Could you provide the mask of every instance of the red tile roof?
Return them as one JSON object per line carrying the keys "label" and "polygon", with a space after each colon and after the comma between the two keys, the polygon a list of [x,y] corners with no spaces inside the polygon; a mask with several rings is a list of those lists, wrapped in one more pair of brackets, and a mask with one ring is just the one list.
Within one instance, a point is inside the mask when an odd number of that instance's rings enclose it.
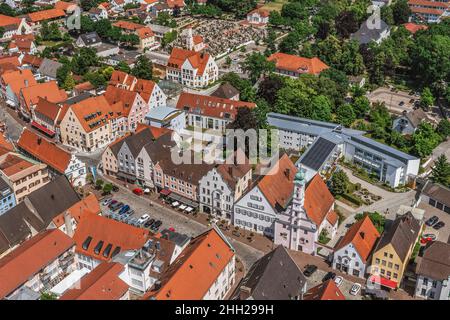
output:
{"label": "red tile roof", "polygon": [[66,11],[66,12],[72,7],[71,11],[72,10],[77,7],[78,7],[78,5],[74,3],[61,1],[59,1],[55,3],[55,9],[58,9]]}
{"label": "red tile roof", "polygon": [[346,300],[345,297],[335,283],[334,280],[330,279],[325,282],[318,285],[309,289],[304,295],[304,300]]}
{"label": "red tile roof", "polygon": [[31,13],[27,15],[30,21],[33,22],[38,22],[52,19],[65,17],[66,14],[65,14],[64,10],[60,9],[49,9],[47,10],[39,11]]}
{"label": "red tile roof", "polygon": [[154,34],[150,27],[143,27],[145,28],[141,28],[136,31],[138,36],[140,39],[144,39],[149,38],[154,36]]}
{"label": "red tile roof", "polygon": [[77,283],[75,288],[72,288],[65,292],[60,298],[60,300],[118,300],[128,292],[129,286],[119,277],[120,273],[124,270],[124,266],[118,263],[102,263],[93,270],[82,278],[81,278],[80,283]]}
{"label": "red tile roof", "polygon": [[253,13],[257,13],[262,17],[269,17],[270,12],[268,10],[260,8],[256,8],[258,9],[255,9],[249,12],[248,15],[255,14]]}
{"label": "red tile roof", "polygon": [[[97,197],[93,194],[89,194],[88,196],[73,205],[73,206],[65,211],[70,214],[77,224],[83,219],[92,215],[97,215],[101,213],[101,209]],[[57,216],[53,219],[53,223],[59,228],[65,223],[64,218],[64,212]]]}
{"label": "red tile roof", "polygon": [[323,181],[319,174],[316,174],[306,187],[304,207],[309,218],[319,227],[323,221],[329,213],[334,203],[334,198]]}
{"label": "red tile roof", "polygon": [[132,107],[137,98],[138,93],[119,88],[111,85],[109,85],[106,90],[104,95],[106,99],[111,106],[113,105],[120,106],[116,111],[120,111],[124,117],[128,117]]}
{"label": "red tile roof", "polygon": [[22,20],[21,18],[16,17],[12,17],[1,14],[0,15],[0,27],[6,27],[11,25],[15,25],[18,27]]}
{"label": "red tile roof", "polygon": [[168,62],[168,66],[173,68],[180,69],[183,63],[188,60],[194,69],[198,69],[197,74],[203,75],[207,65],[210,55],[206,53],[203,53],[174,47],[169,58]]}
{"label": "red tile roof", "polygon": [[21,93],[22,93],[26,108],[30,110],[31,105],[35,105],[39,102],[39,98],[44,98],[50,102],[57,103],[63,102],[63,101],[67,100],[67,95],[65,91],[59,88],[56,81],[50,81],[43,83],[38,83],[32,86],[29,86],[21,89]]}
{"label": "red tile roof", "polygon": [[[71,109],[81,124],[85,132],[90,132],[104,126],[107,122],[102,121],[118,116],[114,113],[113,109],[106,99],[102,94],[101,96],[92,97],[70,106],[67,108]],[[91,118],[88,116],[96,114]],[[93,125],[97,123],[97,125]]]}
{"label": "red tile roof", "polygon": [[38,57],[33,55],[25,54],[22,60],[22,65],[28,64],[36,68],[39,68],[43,60],[44,59],[42,59]]}
{"label": "red tile roof", "polygon": [[40,161],[46,164],[60,173],[64,174],[67,169],[71,159],[72,155],[68,152],[60,148],[53,143],[29,130],[30,129],[25,128],[22,133],[17,143],[19,147],[36,158]]}
{"label": "red tile roof", "polygon": [[[142,248],[150,236],[150,232],[145,229],[136,227],[101,216],[95,215],[91,215],[81,220],[77,227],[73,238],[76,243],[76,251],[84,255],[90,256],[96,259],[104,261],[111,261],[111,255],[117,247],[120,247],[121,251],[130,250],[134,250]],[[98,255],[93,251],[99,242],[100,241],[105,241]],[[88,237],[93,237],[87,249],[83,249],[83,244]],[[110,252],[106,257],[103,255],[108,244],[112,245]]]}
{"label": "red tile roof", "polygon": [[20,90],[28,86],[33,86],[37,84],[37,82],[34,77],[33,73],[28,69],[23,69],[25,70],[20,70],[6,73],[2,75],[2,82],[11,87],[11,89],[18,99],[20,94]]}
{"label": "red tile roof", "polygon": [[349,228],[344,236],[338,243],[335,247],[335,252],[351,243],[352,243],[364,263],[366,262],[380,235],[367,214],[366,214],[364,218],[354,224]]}
{"label": "red tile roof", "polygon": [[268,57],[268,61],[274,61],[277,69],[292,71],[302,73],[307,73],[316,75],[324,70],[329,68],[326,64],[316,57],[310,59],[308,58],[300,57],[283,53],[275,53]]}
{"label": "red tile roof", "polygon": [[123,29],[131,31],[135,31],[140,29],[142,28],[146,28],[146,26],[128,21],[121,20],[114,23],[113,22],[113,26]]}
{"label": "red tile roof", "polygon": [[144,296],[144,299],[153,297],[159,300],[201,300],[207,293],[210,288],[234,256],[234,251],[215,229],[212,229],[194,238],[175,261],[170,266],[166,273],[162,276],[161,281],[162,287],[156,292],[150,292]]}
{"label": "red tile roof", "polygon": [[423,25],[412,23],[409,22],[402,25],[411,33],[414,34],[418,31],[421,30],[427,30],[429,26]]}
{"label": "red tile roof", "polygon": [[2,170],[4,174],[10,178],[14,175],[24,170],[33,166],[34,164],[22,158],[15,154],[8,154],[5,159],[2,160],[0,164],[0,170]]}
{"label": "red tile roof", "polygon": [[0,299],[10,294],[30,279],[41,270],[75,245],[73,240],[58,229],[51,229],[43,232],[26,241],[16,249],[0,259]]}
{"label": "red tile roof", "polygon": [[121,71],[115,70],[112,74],[110,79],[109,84],[123,88],[132,91],[139,93],[144,100],[148,102],[152,94],[155,87],[156,83],[150,80],[140,79]]}
{"label": "red tile roof", "polygon": [[[188,112],[216,118],[234,120],[236,116],[238,108],[242,107],[255,108],[257,104],[250,102],[238,101],[216,97],[184,92],[182,92],[178,100],[176,108],[182,110],[187,110],[184,108],[188,107]],[[228,114],[228,119],[226,115],[226,114]]]}
{"label": "red tile roof", "polygon": [[185,6],[184,0],[166,0],[166,2],[169,8],[173,8],[177,6],[177,7],[181,8]]}

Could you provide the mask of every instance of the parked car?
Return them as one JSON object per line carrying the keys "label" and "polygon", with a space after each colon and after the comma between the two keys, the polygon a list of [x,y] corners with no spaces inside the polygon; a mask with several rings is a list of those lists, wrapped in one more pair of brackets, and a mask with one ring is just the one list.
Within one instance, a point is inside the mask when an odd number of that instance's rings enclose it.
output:
{"label": "parked car", "polygon": [[116,211],[120,209],[124,206],[124,203],[120,202],[115,203],[110,209],[113,211]]}
{"label": "parked car", "polygon": [[111,209],[113,205],[117,203],[118,201],[113,199],[108,206],[108,208],[110,208]]}
{"label": "parked car", "polygon": [[438,230],[445,226],[445,223],[442,221],[440,221],[434,225],[433,228],[433,229]]}
{"label": "parked car", "polygon": [[356,295],[358,294],[361,289],[362,285],[358,283],[354,283],[351,288],[350,290],[350,294],[355,296]]}
{"label": "parked car", "polygon": [[404,101],[400,101],[399,106],[402,106],[406,103]]}
{"label": "parked car", "polygon": [[427,244],[429,242],[435,241],[437,237],[435,236],[437,235],[431,234],[423,234],[420,241],[422,245],[423,244]]}
{"label": "parked car", "polygon": [[144,192],[141,188],[135,188],[134,190],[133,188],[133,193],[139,196],[141,196],[145,193]]}
{"label": "parked car", "polygon": [[151,218],[153,219],[148,220],[144,225],[144,227],[149,228],[154,224],[155,220],[156,219]]}
{"label": "parked car", "polygon": [[336,277],[336,273],[330,272],[329,272],[323,277],[322,282],[324,282],[330,279],[334,279]]}
{"label": "parked car", "polygon": [[335,283],[338,288],[343,282],[343,278],[340,276],[338,276],[334,278]]}
{"label": "parked car", "polygon": [[112,187],[112,191],[114,192],[118,192],[119,191],[119,187],[113,184]]}
{"label": "parked car", "polygon": [[305,266],[305,269],[304,274],[306,277],[310,277],[315,271],[316,273],[317,267],[318,266],[313,265],[309,265],[309,264]]}
{"label": "parked car", "polygon": [[139,218],[137,223],[141,225],[145,223],[146,221],[150,219],[150,216],[147,214],[145,214]]}
{"label": "parked car", "polygon": [[162,225],[162,221],[158,220],[152,225],[152,229],[156,231],[157,229],[158,231],[158,228]]}
{"label": "parked car", "polygon": [[432,226],[438,222],[439,220],[440,219],[436,216],[434,216],[430,218],[424,223],[428,226]]}
{"label": "parked car", "polygon": [[129,205],[125,205],[120,209],[119,213],[120,215],[124,214],[131,209]]}
{"label": "parked car", "polygon": [[108,199],[104,199],[101,203],[103,206],[107,206],[114,200],[111,198],[106,198]]}
{"label": "parked car", "polygon": [[134,214],[136,212],[132,209],[131,209],[124,214],[128,217]]}

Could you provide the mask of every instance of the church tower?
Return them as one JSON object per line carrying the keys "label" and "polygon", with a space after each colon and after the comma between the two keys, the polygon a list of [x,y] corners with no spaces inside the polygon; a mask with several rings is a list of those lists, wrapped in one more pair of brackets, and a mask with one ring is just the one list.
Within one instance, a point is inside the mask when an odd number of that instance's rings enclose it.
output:
{"label": "church tower", "polygon": [[194,42],[192,28],[188,28],[187,30],[186,43],[186,48],[189,50],[193,50],[194,48]]}

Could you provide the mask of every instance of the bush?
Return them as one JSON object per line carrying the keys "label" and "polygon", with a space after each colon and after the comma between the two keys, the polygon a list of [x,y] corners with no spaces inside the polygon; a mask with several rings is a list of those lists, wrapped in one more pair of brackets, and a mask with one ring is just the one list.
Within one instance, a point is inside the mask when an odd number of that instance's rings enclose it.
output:
{"label": "bush", "polygon": [[346,193],[344,194],[339,195],[344,199],[351,202],[352,203],[358,206],[361,206],[362,204],[362,203],[361,199],[353,195]]}

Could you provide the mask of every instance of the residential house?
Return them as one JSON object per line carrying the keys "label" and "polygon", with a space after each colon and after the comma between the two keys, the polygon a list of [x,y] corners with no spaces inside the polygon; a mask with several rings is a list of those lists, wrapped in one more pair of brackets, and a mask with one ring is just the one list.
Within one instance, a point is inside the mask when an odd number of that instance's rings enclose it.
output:
{"label": "residential house", "polygon": [[438,1],[434,0],[408,0],[408,5],[412,13],[412,17],[419,21],[426,23],[438,23],[450,16],[450,2],[443,0]]}
{"label": "residential house", "polygon": [[44,58],[41,63],[40,67],[39,67],[37,76],[37,80],[51,81],[57,79],[57,71],[60,67],[64,66],[61,63],[50,59]]}
{"label": "residential house", "polygon": [[22,87],[20,91],[19,102],[19,116],[29,122],[32,118],[32,113],[39,101],[39,98],[43,98],[52,103],[59,103],[63,102],[67,100],[67,94],[63,89],[59,89],[56,81],[50,81],[48,82],[40,83],[30,86]]}
{"label": "residential house", "polygon": [[86,164],[81,161],[75,154],[72,154],[62,149],[53,143],[39,136],[28,129],[25,128],[22,133],[17,143],[18,148],[26,155],[36,160],[46,164],[49,171],[50,177],[58,175],[65,175],[70,182],[74,186],[80,187],[86,185],[87,173]]}
{"label": "residential house", "polygon": [[450,244],[438,241],[431,243],[425,250],[422,257],[418,257],[418,261],[416,269],[417,278],[415,292],[415,296],[416,296],[431,300],[450,300],[450,254],[449,256],[450,248]]}
{"label": "residential house", "polygon": [[0,28],[3,28],[4,31],[0,39],[0,42],[4,42],[9,40],[15,35],[29,34],[32,32],[31,27],[26,21],[25,18],[16,17],[12,17],[0,14]]}
{"label": "residential house", "polygon": [[373,19],[369,18],[368,20],[364,21],[361,25],[359,30],[351,35],[350,39],[358,41],[359,45],[368,44],[373,41],[379,45],[384,39],[389,38],[391,29],[382,19]]}
{"label": "residential house", "polygon": [[239,101],[240,93],[239,91],[228,82],[225,82],[220,85],[211,95],[219,98],[237,101]]}
{"label": "residential house", "polygon": [[157,41],[161,43],[164,37],[164,35],[173,31],[173,28],[165,26],[149,23],[147,25],[149,26],[155,35]]}
{"label": "residential house", "polygon": [[153,32],[150,27],[146,27],[136,30],[136,33],[139,38],[139,49],[143,51],[149,50],[153,50],[159,47],[159,43],[156,40],[155,34]]}
{"label": "residential house", "polygon": [[91,32],[80,35],[77,39],[75,43],[78,47],[94,47],[99,45],[103,43],[101,39],[95,31]]}
{"label": "residential house", "polygon": [[37,49],[36,45],[34,41],[35,39],[33,34],[31,34],[17,35],[17,34],[12,37],[12,41],[9,43],[8,47],[8,51],[12,54],[16,53],[25,54],[25,53],[30,54],[35,54],[37,53]]}
{"label": "residential house", "polygon": [[286,209],[289,203],[292,193],[294,185],[293,183],[296,170],[294,165],[286,154],[283,154],[279,160],[270,168],[266,175],[260,177],[252,186],[249,192],[245,193],[234,205],[233,224],[244,229],[270,237],[274,237],[275,227],[275,222],[280,212]]}
{"label": "residential house", "polygon": [[91,152],[103,147],[115,139],[117,130],[117,114],[104,96],[92,97],[70,106],[61,121],[60,127],[61,133],[61,140],[63,144],[70,146],[83,151]]}
{"label": "residential house", "polygon": [[245,276],[238,285],[233,294],[231,299],[236,300],[301,300],[306,291],[307,283],[306,278],[292,258],[284,246],[278,246],[262,257],[253,264]]}
{"label": "residential house", "polygon": [[181,132],[186,126],[186,117],[184,111],[178,109],[165,106],[158,106],[150,110],[145,117],[145,123],[151,126],[159,128],[166,128],[176,132]]}
{"label": "residential house", "polygon": [[48,136],[57,140],[61,139],[60,138],[60,130],[59,126],[62,119],[64,115],[68,108],[68,104],[60,105],[62,104],[54,103],[50,102],[43,98],[38,97],[38,101],[35,108],[32,111],[31,121],[31,125]]}
{"label": "residential house", "polygon": [[429,205],[447,213],[450,214],[450,189],[440,184],[436,183],[432,183],[431,181],[427,180],[425,184],[421,190],[419,202],[423,202]]}
{"label": "residential house", "polygon": [[62,24],[65,20],[66,14],[64,10],[54,8],[52,9],[45,10],[33,12],[26,15],[26,21],[31,27],[34,33],[38,32],[41,27],[43,22],[54,23]]}
{"label": "residential house", "polygon": [[290,182],[290,186],[292,198],[288,197],[285,201],[289,201],[288,206],[284,205],[285,210],[279,213],[278,218],[275,222],[275,228],[274,243],[283,245],[292,250],[296,250],[315,255],[317,251],[317,243],[321,234],[333,239],[337,231],[338,221],[338,216],[334,209],[334,199],[320,175],[316,175],[309,183],[306,183],[305,175],[301,166],[297,172],[294,166],[295,177],[293,182]]}
{"label": "residential house", "polygon": [[170,81],[177,82],[185,86],[197,88],[204,87],[213,82],[218,80],[218,67],[212,56],[206,53],[187,50],[174,47],[168,61],[167,68],[166,79]]}
{"label": "residential house", "polygon": [[266,59],[275,63],[275,72],[279,74],[294,77],[298,77],[302,74],[308,74],[317,75],[330,67],[316,57],[310,58],[306,58],[279,52],[271,55]]}
{"label": "residential house", "polygon": [[161,300],[224,300],[233,286],[235,281],[235,250],[227,239],[218,228],[214,227],[192,239],[181,255],[172,263],[152,290],[144,295],[144,299]]}
{"label": "residential house", "polygon": [[335,246],[333,256],[333,268],[357,277],[364,278],[366,268],[372,251],[380,235],[367,213],[360,221],[356,222],[348,229],[346,233]]}
{"label": "residential house", "polygon": [[[121,62],[127,64],[130,68],[134,68],[138,58],[142,55],[142,52],[135,51],[117,50],[119,51],[108,55],[106,61],[105,59],[105,64],[115,67]],[[97,54],[98,56],[98,51]]]}
{"label": "residential house", "polygon": [[95,22],[99,21],[103,19],[108,19],[108,10],[100,4],[98,7],[94,7],[89,10],[89,17]]}
{"label": "residential house", "polygon": [[2,176],[1,178],[0,176],[0,215],[4,214],[7,211],[16,205],[16,199],[14,193],[12,189]]}
{"label": "residential house", "polygon": [[124,276],[124,267],[120,263],[110,262],[102,263],[91,272],[82,277],[76,285],[66,291],[58,300],[129,300],[130,298],[129,287],[126,282],[122,279]]}
{"label": "residential house", "polygon": [[242,164],[232,160],[229,160],[224,163],[220,164],[213,168],[203,177],[199,180],[199,188],[200,210],[213,216],[221,220],[224,219],[231,223],[233,212],[233,205],[247,190],[251,184],[252,174],[252,168],[248,161]]}
{"label": "residential house", "polygon": [[6,101],[6,104],[14,108],[19,107],[19,101],[21,89],[29,86],[33,86],[37,84],[37,83],[31,70],[25,69],[21,70],[6,72],[2,74],[0,79],[1,87],[1,94],[2,98]]}
{"label": "residential house", "polygon": [[257,26],[264,26],[268,24],[269,20],[269,11],[265,9],[259,8],[257,8],[247,13],[247,20],[246,20],[249,24]]}
{"label": "residential house", "polygon": [[390,289],[397,289],[400,285],[406,268],[408,264],[415,246],[418,240],[422,227],[419,222],[413,217],[411,213],[408,213],[399,217],[394,221],[389,229],[384,231],[374,250],[372,257],[372,265],[368,271],[371,275],[368,280],[370,283],[377,284]]}
{"label": "residential house", "polygon": [[55,9],[60,9],[66,12],[67,13],[71,13],[78,9],[80,9],[79,7],[76,3],[61,1],[57,1],[54,6]]}
{"label": "residential house", "polygon": [[54,180],[49,182],[40,188],[27,195],[24,200],[0,216],[0,257],[9,252],[26,240],[40,232],[50,228],[56,228],[57,226],[53,219],[81,200],[65,176],[59,176]]}
{"label": "residential house", "polygon": [[421,123],[424,122],[432,123],[432,121],[424,111],[420,108],[417,109],[403,112],[402,116],[395,118],[393,122],[392,129],[402,134],[406,134],[411,135],[415,132]]}
{"label": "residential house", "polygon": [[235,120],[239,108],[243,107],[247,107],[252,109],[256,107],[255,103],[218,98],[214,96],[209,96],[186,92],[182,92],[178,100],[176,108],[182,110],[186,113],[186,124],[189,126],[200,129],[208,129],[217,131],[221,133],[225,131],[227,125]]}
{"label": "residential house", "polygon": [[66,273],[70,273],[75,268],[74,253],[74,241],[58,229],[54,229],[45,231],[24,242],[21,246],[0,259],[0,299],[4,299],[14,295],[20,290],[25,287],[30,289],[35,292],[42,292],[50,289],[62,279]]}
{"label": "residential house", "polygon": [[333,279],[330,279],[316,286],[309,289],[305,294],[303,300],[346,300],[345,297],[341,291],[337,286]]}
{"label": "residential house", "polygon": [[115,70],[112,74],[109,83],[110,85],[131,91],[136,92],[145,100],[148,105],[149,109],[161,106],[165,106],[167,97],[164,93],[156,83],[150,80],[140,79],[121,71]]}

